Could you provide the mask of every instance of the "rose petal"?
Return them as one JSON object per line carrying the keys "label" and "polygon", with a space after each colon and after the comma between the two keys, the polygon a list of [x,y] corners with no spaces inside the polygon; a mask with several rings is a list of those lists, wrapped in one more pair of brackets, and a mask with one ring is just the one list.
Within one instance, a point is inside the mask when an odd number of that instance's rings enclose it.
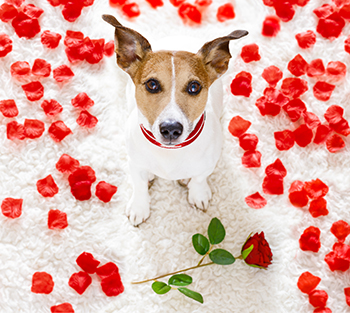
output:
{"label": "rose petal", "polygon": [[90,114],[87,110],[82,110],[84,111],[81,111],[79,116],[76,121],[79,126],[89,128],[94,128],[98,122],[98,119],[94,116]]}
{"label": "rose petal", "polygon": [[100,278],[102,280],[116,273],[120,273],[116,264],[111,262],[109,262],[101,266],[96,269],[96,273]]}
{"label": "rose petal", "polygon": [[326,141],[329,135],[331,134],[332,130],[331,128],[326,125],[319,125],[317,128],[315,137],[313,142],[316,144],[320,144]]}
{"label": "rose petal", "polygon": [[54,283],[51,275],[45,272],[35,272],[32,278],[32,283],[31,290],[33,293],[46,294],[50,294],[52,291],[54,287]]}
{"label": "rose petal", "polygon": [[53,175],[49,175],[45,178],[40,180],[38,180],[36,184],[38,192],[44,197],[52,197],[59,192],[59,189],[54,180],[52,176]]}
{"label": "rose petal", "polygon": [[84,293],[88,286],[91,284],[92,280],[88,273],[81,271],[77,273],[74,273],[70,278],[68,283],[70,287],[74,289],[80,295]]}
{"label": "rose petal", "polygon": [[48,214],[48,228],[51,229],[63,229],[67,227],[68,226],[67,215],[66,213],[62,212],[59,210],[50,210]]}
{"label": "rose petal", "polygon": [[253,134],[249,134],[245,133],[239,137],[239,144],[242,149],[246,151],[251,150],[249,151],[255,150],[259,140],[257,136]]}
{"label": "rose petal", "polygon": [[33,119],[25,119],[24,126],[24,134],[26,137],[27,138],[33,139],[41,137],[43,133],[45,130],[45,126],[43,122],[39,120]]}
{"label": "rose petal", "polygon": [[257,192],[251,195],[246,197],[245,200],[246,204],[250,207],[254,209],[260,209],[267,205],[267,200],[261,196],[259,192]]}
{"label": "rose petal", "polygon": [[3,215],[9,218],[10,218],[14,219],[20,217],[22,213],[22,209],[23,199],[5,198],[7,199],[4,199],[1,205],[1,210]]}
{"label": "rose petal", "polygon": [[329,214],[329,212],[327,209],[327,201],[323,198],[322,197],[311,201],[310,204],[309,211],[312,216],[312,217],[316,218],[320,216],[325,216]]}
{"label": "rose petal", "polygon": [[50,136],[54,141],[58,142],[62,141],[65,137],[72,133],[72,131],[65,125],[63,121],[57,121],[52,123],[48,130]]}
{"label": "rose petal", "polygon": [[305,147],[310,143],[312,142],[313,134],[312,130],[305,124],[302,124],[293,132],[295,140],[296,143],[301,147]]}
{"label": "rose petal", "polygon": [[307,49],[313,47],[316,42],[316,35],[312,30],[308,30],[308,31],[296,34],[296,36],[295,37],[298,43],[299,47],[303,49]]}
{"label": "rose petal", "polygon": [[334,134],[326,140],[326,146],[329,152],[334,153],[335,153],[344,148],[345,147],[345,143],[343,139],[337,134]]}
{"label": "rose petal", "polygon": [[38,81],[34,81],[27,84],[23,85],[22,84],[22,88],[26,95],[26,96],[29,101],[36,101],[41,99],[44,95],[44,88],[42,84]]}
{"label": "rose petal", "polygon": [[66,65],[62,65],[53,70],[53,75],[54,79],[58,82],[62,82],[71,79],[74,75],[74,74],[70,68]]}
{"label": "rose petal", "polygon": [[344,242],[346,238],[350,233],[350,225],[346,222],[342,220],[340,220],[338,221],[333,223],[331,229],[332,234],[340,241],[338,242]]}
{"label": "rose petal", "polygon": [[321,76],[325,74],[326,70],[323,63],[322,59],[314,59],[308,64],[307,71],[307,76],[312,77],[316,77]]}
{"label": "rose petal", "polygon": [[91,253],[85,252],[81,253],[76,260],[76,263],[86,272],[90,274],[94,274],[95,273],[97,268],[100,263],[100,261],[96,260]]}
{"label": "rose petal", "polygon": [[295,76],[300,76],[305,74],[307,70],[308,66],[308,64],[303,57],[299,54],[297,54],[288,64],[288,70]]}
{"label": "rose petal", "polygon": [[102,201],[106,203],[110,201],[112,197],[117,191],[118,188],[117,187],[105,182],[106,181],[100,181],[96,186],[96,191],[95,193],[98,198]]}
{"label": "rose petal", "polygon": [[42,59],[35,59],[32,69],[32,71],[33,75],[42,77],[46,77],[50,76],[51,70],[51,64],[46,61]]}
{"label": "rose petal", "polygon": [[323,81],[317,81],[313,88],[313,93],[316,99],[320,100],[321,101],[328,101],[330,98],[334,89],[335,89],[335,85],[333,85]]}
{"label": "rose petal", "polygon": [[310,294],[317,286],[320,282],[321,280],[322,279],[314,275],[307,271],[303,273],[299,277],[297,285],[301,292],[308,294]]}
{"label": "rose petal", "polygon": [[45,30],[41,35],[41,42],[46,48],[53,49],[57,48],[62,37],[60,34],[54,32],[48,31],[50,30]]}
{"label": "rose petal", "polygon": [[80,92],[82,93],[77,94],[77,96],[71,100],[71,102],[74,107],[86,110],[90,108],[94,105],[94,101],[84,92]]}
{"label": "rose petal", "polygon": [[7,123],[7,138],[10,140],[14,140],[16,139],[23,140],[26,138],[24,134],[24,126],[14,121]]}
{"label": "rose petal", "polygon": [[291,98],[298,98],[308,90],[308,86],[307,81],[304,80],[299,78],[286,78],[282,80],[281,90],[285,96],[287,96]]}
{"label": "rose petal", "polygon": [[14,100],[12,99],[8,99],[10,100],[0,100],[0,111],[3,115],[4,117],[11,118],[16,117],[19,113],[18,109]]}
{"label": "rose petal", "polygon": [[67,173],[71,174],[73,171],[79,167],[80,163],[79,161],[66,154],[63,154],[60,158],[56,164],[56,169],[61,172],[63,173]]}
{"label": "rose petal", "polygon": [[262,72],[262,77],[268,82],[271,87],[275,87],[279,80],[282,79],[283,75],[282,71],[277,67],[273,65],[264,69],[263,74]]}
{"label": "rose petal", "polygon": [[324,308],[326,305],[328,298],[328,294],[323,290],[313,290],[309,295],[309,301],[311,305],[317,308],[318,307]]}
{"label": "rose petal", "polygon": [[63,108],[56,100],[52,99],[50,100],[44,100],[41,106],[47,116],[52,117],[62,112],[63,110]]}
{"label": "rose petal", "polygon": [[246,151],[242,157],[242,162],[243,166],[247,168],[260,167],[261,165],[261,153],[258,151]]}
{"label": "rose petal", "polygon": [[242,47],[241,53],[240,55],[243,60],[245,63],[249,63],[253,61],[258,61],[262,58],[261,57],[259,53],[259,47],[257,44],[253,43],[251,44],[249,44]]}
{"label": "rose petal", "polygon": [[277,36],[277,35],[280,30],[280,21],[278,17],[274,16],[267,16],[263,22],[262,31],[262,35],[268,37],[273,37]]}
{"label": "rose petal", "polygon": [[63,303],[58,305],[50,307],[51,313],[73,313],[75,312],[71,304],[69,303]]}
{"label": "rose petal", "polygon": [[248,121],[239,116],[236,116],[232,118],[229,124],[228,129],[231,134],[236,137],[239,137],[247,131],[251,125],[251,122]]}
{"label": "rose petal", "polygon": [[312,180],[307,182],[305,182],[304,188],[308,195],[311,199],[318,199],[325,196],[328,193],[329,189],[327,185],[319,179],[317,178],[316,180]]}
{"label": "rose petal", "polygon": [[312,226],[311,226],[304,230],[304,231],[299,240],[299,245],[302,251],[309,251],[318,252],[321,246],[320,239],[320,232],[319,228]]}
{"label": "rose petal", "polygon": [[291,149],[294,145],[295,141],[293,132],[289,130],[283,130],[285,131],[275,132],[274,135],[276,148],[281,151],[285,151]]}

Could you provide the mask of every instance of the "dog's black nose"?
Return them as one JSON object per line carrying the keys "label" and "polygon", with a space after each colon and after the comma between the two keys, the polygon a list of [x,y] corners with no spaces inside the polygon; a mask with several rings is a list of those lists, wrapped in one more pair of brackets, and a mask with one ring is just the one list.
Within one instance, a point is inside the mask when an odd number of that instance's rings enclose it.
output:
{"label": "dog's black nose", "polygon": [[165,139],[170,140],[174,140],[181,136],[183,130],[183,126],[179,122],[172,120],[167,120],[159,125],[160,129],[160,132]]}

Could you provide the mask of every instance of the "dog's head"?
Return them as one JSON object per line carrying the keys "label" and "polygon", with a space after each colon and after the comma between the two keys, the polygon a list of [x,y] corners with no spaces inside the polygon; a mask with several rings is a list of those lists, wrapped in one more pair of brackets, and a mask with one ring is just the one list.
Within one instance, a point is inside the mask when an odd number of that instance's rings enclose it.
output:
{"label": "dog's head", "polygon": [[135,96],[138,108],[148,122],[148,128],[162,145],[175,145],[184,141],[196,126],[196,122],[204,112],[207,101],[209,86],[218,78],[226,72],[231,56],[229,50],[229,40],[241,38],[249,33],[238,29],[227,36],[218,38],[205,44],[196,54],[184,51],[161,51],[153,52],[149,43],[144,37],[134,30],[124,27],[112,15],[103,15],[104,20],[115,27],[115,51],[119,67],[129,74],[135,85]]}

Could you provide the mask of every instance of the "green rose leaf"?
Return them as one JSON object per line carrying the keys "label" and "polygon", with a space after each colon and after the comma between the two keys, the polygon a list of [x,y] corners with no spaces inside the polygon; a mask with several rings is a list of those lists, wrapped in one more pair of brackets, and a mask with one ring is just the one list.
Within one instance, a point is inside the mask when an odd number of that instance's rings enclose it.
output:
{"label": "green rose leaf", "polygon": [[165,283],[163,282],[159,282],[157,281],[152,284],[152,289],[153,289],[155,293],[160,294],[164,294],[170,291],[171,289],[171,287]]}
{"label": "green rose leaf", "polygon": [[250,253],[254,248],[254,247],[253,243],[251,246],[244,250],[243,250],[241,254],[242,254],[243,259],[246,259]]}
{"label": "green rose leaf", "polygon": [[204,301],[202,295],[187,288],[178,288],[179,291],[183,294],[190,298],[199,302],[203,304]]}
{"label": "green rose leaf", "polygon": [[209,255],[209,257],[215,264],[224,265],[229,265],[234,263],[235,261],[235,259],[231,253],[223,249],[215,249],[217,250],[213,250]]}
{"label": "green rose leaf", "polygon": [[204,236],[200,234],[194,234],[192,238],[192,242],[195,250],[201,255],[205,255],[209,250],[210,246],[208,239]]}
{"label": "green rose leaf", "polygon": [[210,243],[214,245],[214,244],[218,244],[224,240],[226,232],[224,227],[218,218],[213,218],[210,223],[208,229],[208,234]]}
{"label": "green rose leaf", "polygon": [[192,283],[192,279],[189,275],[183,274],[178,274],[170,277],[168,283],[169,285],[180,286],[187,286]]}

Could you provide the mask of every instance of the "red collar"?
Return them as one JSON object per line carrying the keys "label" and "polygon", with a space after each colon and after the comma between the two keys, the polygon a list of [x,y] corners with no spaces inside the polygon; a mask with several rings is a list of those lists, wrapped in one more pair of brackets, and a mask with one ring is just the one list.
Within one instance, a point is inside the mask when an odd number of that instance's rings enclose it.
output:
{"label": "red collar", "polygon": [[140,127],[143,134],[149,142],[159,147],[167,149],[176,149],[184,147],[190,144],[196,140],[201,133],[204,127],[204,124],[206,117],[204,112],[201,117],[193,131],[189,135],[186,140],[179,144],[171,146],[164,145],[157,141],[154,136],[153,133],[148,130],[141,123]]}

